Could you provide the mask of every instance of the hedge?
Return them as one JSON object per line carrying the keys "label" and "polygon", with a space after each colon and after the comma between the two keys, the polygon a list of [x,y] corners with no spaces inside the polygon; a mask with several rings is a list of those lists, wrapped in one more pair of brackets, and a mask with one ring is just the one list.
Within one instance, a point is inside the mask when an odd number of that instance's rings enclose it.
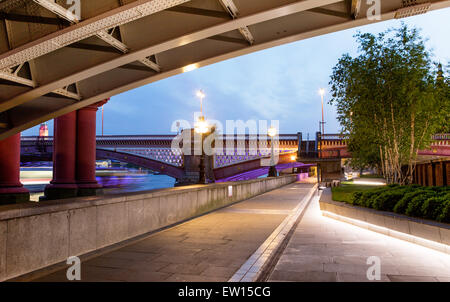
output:
{"label": "hedge", "polygon": [[354,205],[366,207],[384,211],[389,211],[414,217],[423,218],[446,223],[450,223],[450,187],[424,187],[416,185],[404,186],[394,185],[390,185],[363,191],[357,191],[352,193],[352,197],[347,203]]}

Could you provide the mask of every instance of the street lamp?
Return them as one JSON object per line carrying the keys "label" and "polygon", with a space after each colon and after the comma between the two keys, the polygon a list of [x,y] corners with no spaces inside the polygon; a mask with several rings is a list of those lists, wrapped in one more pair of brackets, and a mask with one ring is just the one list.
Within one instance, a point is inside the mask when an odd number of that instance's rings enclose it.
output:
{"label": "street lamp", "polygon": [[319,88],[319,93],[321,96],[322,113],[322,136],[324,133],[324,122],[325,124],[324,119],[324,98],[325,90],[326,89],[322,88],[320,90]]}
{"label": "street lamp", "polygon": [[[290,159],[291,159],[292,162],[295,162],[297,158],[297,156],[295,155],[291,155]],[[295,164],[293,164],[292,167],[292,173],[294,173],[295,168]]]}
{"label": "street lamp", "polygon": [[277,171],[275,166],[274,157],[274,137],[276,136],[277,132],[276,128],[272,126],[268,129],[268,134],[270,138],[271,136],[271,153],[270,166],[268,174],[268,177],[276,177],[277,175]]}
{"label": "street lamp", "polygon": [[203,100],[206,96],[204,92],[202,91],[204,90],[199,90],[196,92],[196,96],[199,97],[200,101],[200,110],[201,116],[203,116],[202,109],[203,105],[202,107]]}

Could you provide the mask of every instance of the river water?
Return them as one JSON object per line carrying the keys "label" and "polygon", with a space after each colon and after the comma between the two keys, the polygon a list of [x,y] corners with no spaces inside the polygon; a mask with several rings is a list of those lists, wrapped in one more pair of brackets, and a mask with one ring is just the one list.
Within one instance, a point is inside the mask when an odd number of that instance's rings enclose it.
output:
{"label": "river water", "polygon": [[[97,181],[104,186],[105,194],[113,194],[129,192],[142,191],[156,189],[173,187],[175,183],[175,179],[166,175],[156,174],[151,171],[139,169],[115,168],[97,168],[96,177]],[[21,180],[24,185],[30,192],[32,201],[38,201],[40,196],[42,196],[46,185],[49,183],[52,178],[52,169],[50,165],[43,163],[41,166],[37,165],[33,167],[21,167]]]}

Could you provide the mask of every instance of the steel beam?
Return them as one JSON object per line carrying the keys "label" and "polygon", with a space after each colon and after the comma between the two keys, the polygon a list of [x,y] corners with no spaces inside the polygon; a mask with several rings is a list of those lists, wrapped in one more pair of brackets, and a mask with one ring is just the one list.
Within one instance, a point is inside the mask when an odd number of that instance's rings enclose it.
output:
{"label": "steel beam", "polygon": [[[7,101],[0,103],[0,112],[7,110],[13,107],[27,102],[35,98],[39,95],[44,95],[56,89],[70,84],[119,67],[130,63],[134,61],[138,61],[150,55],[159,53],[198,41],[228,32],[250,25],[286,16],[304,11],[320,6],[341,2],[343,0],[304,0],[298,2],[274,8],[247,16],[242,17],[197,31],[154,45],[138,50],[133,51],[111,60],[72,74],[58,80],[38,87],[28,92],[26,92]],[[67,28],[75,27],[85,22],[85,21]]]}
{"label": "steel beam", "polygon": [[33,23],[39,24],[58,25],[62,24],[62,20],[58,18],[35,16],[26,15],[14,14],[0,13],[0,18],[1,19],[18,22]]}
{"label": "steel beam", "polygon": [[166,10],[175,12],[191,14],[203,16],[227,19],[229,18],[229,14],[225,12],[221,11],[211,10],[204,9],[191,7],[181,6],[176,6],[168,9]]}
{"label": "steel beam", "polygon": [[127,53],[129,50],[128,46],[123,43],[119,40],[115,38],[105,30],[103,30],[96,33],[96,36],[108,44],[112,46],[123,53]]}
{"label": "steel beam", "polygon": [[32,0],[36,3],[42,6],[51,11],[60,17],[69,21],[70,22],[77,23],[80,21],[79,17],[63,7],[56,3],[55,0]]}
{"label": "steel beam", "polygon": [[[97,34],[98,32],[107,28],[112,28],[144,17],[161,11],[166,9],[189,1],[190,0],[140,0],[117,8],[94,18],[88,19],[29,43],[0,55],[0,70],[9,67],[15,66],[51,52],[66,46]],[[47,4],[48,1],[40,0],[42,3]],[[63,13],[62,16],[67,16]]]}
{"label": "steel beam", "polygon": [[342,12],[332,10],[321,8],[315,8],[308,11],[310,11],[316,13],[318,13],[331,16],[338,17],[346,19],[350,19],[351,17],[349,14]]}
{"label": "steel beam", "polygon": [[141,63],[152,69],[157,72],[160,72],[161,70],[160,66],[154,62],[147,58],[146,58],[139,60]]}
{"label": "steel beam", "polygon": [[[6,69],[2,71],[0,71],[0,79],[1,79],[22,85],[24,86],[33,87],[33,88],[37,86],[37,84],[33,79],[29,79],[19,76],[18,74],[24,65],[25,64],[20,64],[14,71],[11,69]],[[78,94],[68,91],[68,86],[63,88],[54,90],[51,93],[78,100],[81,100],[81,96]]]}
{"label": "steel beam", "polygon": [[353,19],[357,19],[360,13],[361,7],[361,0],[351,0],[351,2],[350,13]]}
{"label": "steel beam", "polygon": [[[238,9],[234,3],[233,0],[219,0],[225,10],[227,10],[231,17],[234,19],[238,18],[239,14],[239,10]],[[248,42],[251,46],[254,42],[254,38],[247,26],[243,26],[238,29],[241,34]]]}
{"label": "steel beam", "polygon": [[[330,18],[330,21],[323,22],[315,28],[306,30],[302,24],[293,21],[302,19],[302,15],[290,16],[289,15],[313,8],[318,4],[326,5],[321,0],[304,1],[248,15],[222,23],[184,34],[157,44],[136,49],[128,53],[84,70],[61,78],[15,98],[20,102],[20,97],[29,96],[30,101],[41,95],[46,95],[53,84],[53,90],[71,83],[91,78],[106,82],[110,80],[112,84],[106,83],[99,88],[93,85],[86,98],[74,103],[67,103],[56,109],[41,108],[39,113],[33,112],[26,113],[27,107],[20,107],[9,112],[21,117],[11,123],[13,127],[0,132],[0,139],[4,138],[42,122],[86,106],[119,93],[181,73],[184,66],[178,65],[184,63],[194,64],[197,68],[256,51],[295,41],[363,25],[374,22],[365,18],[349,21]],[[283,17],[290,18],[288,22],[291,26],[287,33],[277,36],[272,33],[260,36],[264,39],[249,47],[226,45],[222,48],[213,42],[205,39],[238,29],[243,26],[253,25],[261,35],[261,28],[269,28],[283,22]],[[161,72],[157,74],[133,73],[129,70],[126,74],[129,78],[123,77],[117,81],[117,75],[122,73],[115,69],[156,53],[160,54],[158,58],[160,62],[173,62]],[[200,48],[205,45],[208,47],[207,51],[195,54],[193,61],[187,61],[183,54]],[[391,7],[383,12],[381,20],[388,20],[394,17],[396,8]],[[450,6],[450,1],[439,1],[432,4],[430,9],[436,9]],[[292,10],[293,5],[303,5],[302,9],[297,11]],[[272,19],[281,18],[280,21]],[[17,106],[17,102],[11,107]],[[31,103],[29,108],[35,104]]]}
{"label": "steel beam", "polygon": [[31,87],[33,87],[33,88],[37,86],[36,82],[30,79],[24,78],[20,76],[17,75],[17,73],[12,73],[5,70],[1,71],[0,72],[0,78],[5,80],[17,83],[23,85]]}

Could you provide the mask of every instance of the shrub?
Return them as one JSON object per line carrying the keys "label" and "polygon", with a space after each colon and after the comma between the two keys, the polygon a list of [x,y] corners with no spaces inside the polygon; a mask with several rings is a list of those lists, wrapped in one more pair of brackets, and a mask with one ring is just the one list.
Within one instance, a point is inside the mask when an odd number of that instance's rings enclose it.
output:
{"label": "shrub", "polygon": [[353,205],[366,207],[384,211],[392,211],[401,214],[435,220],[446,223],[450,223],[450,187],[424,187],[417,185],[400,186],[395,184],[374,188],[362,187],[342,190],[345,195],[341,200]]}
{"label": "shrub", "polygon": [[352,198],[350,204],[356,205],[360,205],[362,194],[363,196],[363,192],[359,191],[352,193]]}
{"label": "shrub", "polygon": [[429,194],[429,191],[418,189],[416,190],[411,192],[407,192],[397,203],[392,210],[396,213],[403,214],[405,213],[409,203],[411,202],[411,200],[417,196],[424,194]]}
{"label": "shrub", "polygon": [[421,217],[429,219],[435,219],[442,213],[442,209],[445,203],[445,201],[444,197],[429,197],[423,204],[421,208]]}
{"label": "shrub", "polygon": [[383,192],[376,197],[374,199],[371,204],[372,208],[376,209],[377,210],[389,210],[393,208],[398,201],[399,200],[403,197],[404,193],[396,190],[392,190],[394,191],[389,191]]}
{"label": "shrub", "polygon": [[389,190],[387,186],[386,187],[378,188],[364,192],[360,198],[360,200],[359,205],[371,208],[372,206],[373,201],[381,194],[384,192]]}
{"label": "shrub", "polygon": [[425,201],[431,197],[434,197],[430,193],[426,192],[428,193],[421,194],[413,198],[409,203],[407,208],[406,209],[405,214],[409,216],[420,217],[421,217],[422,211],[422,206]]}
{"label": "shrub", "polygon": [[437,216],[436,220],[442,222],[446,223],[450,223],[450,199],[448,199],[444,201],[444,205],[441,208],[441,213]]}

